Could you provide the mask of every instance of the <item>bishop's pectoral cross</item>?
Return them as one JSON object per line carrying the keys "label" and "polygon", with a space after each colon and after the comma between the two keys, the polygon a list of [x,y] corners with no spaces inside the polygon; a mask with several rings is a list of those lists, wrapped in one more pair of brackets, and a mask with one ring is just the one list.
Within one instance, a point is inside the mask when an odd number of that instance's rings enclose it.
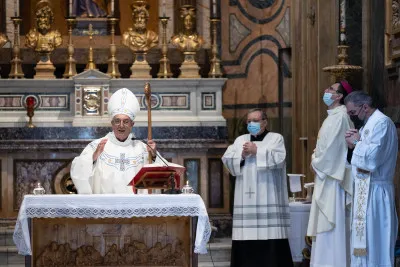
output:
{"label": "bishop's pectoral cross", "polygon": [[252,194],[256,194],[255,193],[254,191],[251,191],[251,187],[249,187],[249,191],[244,193],[249,195],[247,196],[251,199]]}
{"label": "bishop's pectoral cross", "polygon": [[126,159],[125,157],[125,153],[121,153],[120,156],[120,158],[115,160],[115,163],[120,164],[120,171],[124,171],[125,169],[125,164],[128,164],[129,163],[129,159]]}

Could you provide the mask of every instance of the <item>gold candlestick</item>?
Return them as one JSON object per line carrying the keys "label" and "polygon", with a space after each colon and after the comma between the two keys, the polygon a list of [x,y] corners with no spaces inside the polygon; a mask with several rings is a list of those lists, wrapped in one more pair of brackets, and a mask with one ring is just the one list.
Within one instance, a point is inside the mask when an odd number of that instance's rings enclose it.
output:
{"label": "gold candlestick", "polygon": [[111,17],[109,19],[108,17],[108,21],[111,26],[111,34],[110,53],[110,57],[108,60],[108,69],[107,74],[113,78],[120,78],[121,76],[120,71],[119,73],[118,61],[116,58],[116,50],[117,52],[115,41],[115,26],[119,19]]}
{"label": "gold candlestick", "polygon": [[77,22],[75,17],[67,17],[66,19],[68,26],[68,28],[69,40],[67,52],[68,50],[68,58],[66,64],[65,71],[63,75],[64,78],[68,79],[76,75],[77,74],[76,67],[76,61],[73,56],[74,56],[74,46],[72,42],[72,30],[74,26],[75,26]]}
{"label": "gold candlestick", "polygon": [[210,20],[212,27],[212,42],[211,49],[212,57],[210,61],[211,61],[211,66],[209,74],[209,77],[216,78],[221,77],[222,75],[221,66],[220,62],[222,61],[219,58],[218,52],[217,39],[217,25],[220,21],[220,19],[218,18],[211,18]]}
{"label": "gold candlestick", "polygon": [[92,46],[93,38],[94,33],[92,24],[89,24],[89,32],[88,30],[89,38],[89,55],[88,62],[86,66],[85,70],[92,70],[97,69],[97,67],[94,61],[93,56],[93,50]]}
{"label": "gold candlestick", "polygon": [[159,72],[157,76],[160,78],[168,78],[172,76],[172,74],[170,70],[170,65],[169,60],[167,57],[168,48],[167,39],[167,32],[166,34],[167,25],[169,18],[170,17],[161,17],[159,18],[162,24],[162,41],[161,39],[162,45],[161,49],[162,55],[162,57],[159,62],[160,62],[160,68]]}
{"label": "gold candlestick", "polygon": [[14,35],[13,54],[13,58],[11,61],[11,70],[9,76],[9,77],[14,79],[19,78],[23,78],[24,74],[22,70],[22,64],[21,66],[22,61],[20,58],[20,41],[19,30],[19,26],[22,20],[21,17],[11,17],[12,22],[13,20],[14,30]]}

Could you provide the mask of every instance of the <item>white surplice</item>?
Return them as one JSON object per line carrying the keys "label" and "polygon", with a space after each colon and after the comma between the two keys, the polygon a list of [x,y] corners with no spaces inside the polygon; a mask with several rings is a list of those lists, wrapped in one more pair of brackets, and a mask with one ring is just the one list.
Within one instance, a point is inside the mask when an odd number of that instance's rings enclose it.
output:
{"label": "white surplice", "polygon": [[290,226],[290,216],[288,202],[285,159],[286,153],[283,137],[280,134],[269,132],[262,141],[253,141],[257,146],[257,152],[256,156],[250,156],[245,158],[244,164],[241,168],[241,157],[244,143],[250,140],[250,135],[246,134],[238,137],[233,144],[229,146],[222,158],[223,163],[229,170],[232,175],[236,177],[233,218],[233,227],[232,240],[255,240],[284,239],[288,237],[288,229]]}
{"label": "white surplice", "polygon": [[[357,256],[353,255],[354,243],[361,239],[359,234],[363,232],[363,228],[358,231],[352,231],[351,264],[352,267],[390,267],[394,266],[394,248],[397,236],[398,223],[395,205],[394,190],[393,180],[394,176],[398,149],[398,143],[396,127],[392,121],[377,109],[370,117],[363,128],[360,129],[361,138],[354,150],[352,160],[353,176],[357,176],[357,167],[370,172],[369,191],[367,195],[366,221],[366,252],[367,256]],[[357,212],[357,208],[353,206],[353,213]],[[355,195],[354,199],[361,196]]]}
{"label": "white surplice", "polygon": [[[92,141],[83,151],[80,156],[76,157],[73,161],[71,167],[71,177],[79,194],[133,194],[132,186],[127,186],[130,182],[142,167],[142,166],[148,162],[148,158],[147,145],[140,141],[136,140],[131,140],[132,134],[123,142],[117,140],[112,131],[103,138]],[[108,139],[103,151],[95,163],[93,161],[92,156],[101,140]],[[155,162],[162,163],[158,155]]]}
{"label": "white surplice", "polygon": [[348,115],[344,105],[341,105],[331,110],[328,110],[328,116],[324,121],[319,131],[316,147],[312,156],[312,160],[311,164],[315,172],[315,183],[308,227],[306,235],[314,237],[311,258],[310,266],[317,267],[344,267],[349,266],[350,261],[349,252],[349,241],[350,237],[349,220],[352,189],[351,168],[347,161],[347,154],[348,148],[345,139],[345,132],[354,126]]}

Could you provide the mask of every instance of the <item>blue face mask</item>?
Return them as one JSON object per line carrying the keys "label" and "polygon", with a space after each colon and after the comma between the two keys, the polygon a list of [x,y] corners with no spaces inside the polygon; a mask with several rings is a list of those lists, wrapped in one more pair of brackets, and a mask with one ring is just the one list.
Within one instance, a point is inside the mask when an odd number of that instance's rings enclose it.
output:
{"label": "blue face mask", "polygon": [[261,128],[260,127],[260,122],[249,122],[247,126],[247,129],[250,134],[255,135],[259,133]]}
{"label": "blue face mask", "polygon": [[335,100],[331,99],[332,95],[332,93],[324,93],[323,97],[323,101],[328,107],[332,105],[334,101]]}

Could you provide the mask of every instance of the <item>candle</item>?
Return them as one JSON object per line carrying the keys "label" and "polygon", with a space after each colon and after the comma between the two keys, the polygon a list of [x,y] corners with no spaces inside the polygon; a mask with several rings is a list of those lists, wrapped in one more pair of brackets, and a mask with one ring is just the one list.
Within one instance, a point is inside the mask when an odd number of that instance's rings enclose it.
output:
{"label": "candle", "polygon": [[166,0],[163,0],[162,6],[163,16],[164,17],[166,17]]}
{"label": "candle", "polygon": [[112,0],[111,3],[111,17],[114,17],[114,0]]}
{"label": "candle", "polygon": [[217,17],[217,5],[216,0],[213,0],[212,5],[212,13],[213,17]]}
{"label": "candle", "polygon": [[72,17],[73,15],[73,6],[72,1],[74,0],[69,0],[69,17]]}
{"label": "candle", "polygon": [[18,12],[19,14],[17,4],[17,0],[14,0],[14,16],[17,17],[18,17]]}
{"label": "candle", "polygon": [[339,37],[339,41],[341,44],[345,43],[346,39],[345,31],[346,29],[346,2],[345,0],[341,0],[340,3],[340,26]]}

